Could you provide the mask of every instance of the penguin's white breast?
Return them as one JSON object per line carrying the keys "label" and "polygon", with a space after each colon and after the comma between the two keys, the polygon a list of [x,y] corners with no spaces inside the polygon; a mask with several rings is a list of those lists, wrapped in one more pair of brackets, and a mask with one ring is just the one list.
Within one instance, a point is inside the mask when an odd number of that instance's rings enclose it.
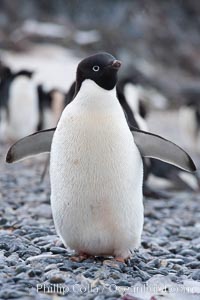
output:
{"label": "penguin's white breast", "polygon": [[[116,96],[102,91],[101,97],[95,96],[92,100],[87,97],[83,93],[77,96],[75,100],[65,108],[57,127],[52,144],[52,165],[55,160],[60,164],[62,169],[66,169],[70,168],[70,177],[73,171],[79,175],[81,171],[89,175],[88,171],[95,175],[96,173],[101,174],[101,178],[105,179],[108,173],[112,173],[112,177],[117,176],[121,177],[124,172],[129,174],[130,164],[134,167],[141,158],[138,150],[134,142],[133,137],[129,129],[122,110]],[[133,176],[133,171],[131,170],[129,175]]]}
{"label": "penguin's white breast", "polygon": [[[101,98],[96,95],[93,99],[89,98],[83,93],[77,96],[72,103],[67,106],[64,111],[59,122],[53,139],[51,153],[51,165],[50,169],[52,193],[51,200],[55,224],[57,228],[64,240],[75,248],[75,243],[73,234],[80,235],[78,241],[85,234],[87,235],[86,239],[97,231],[108,233],[116,229],[117,223],[122,224],[119,230],[125,228],[129,231],[133,230],[135,223],[139,223],[139,233],[141,230],[143,217],[142,202],[142,163],[140,155],[127,124],[122,110],[116,96],[102,91]],[[133,215],[136,213],[140,216],[140,220]],[[64,232],[72,232],[66,237]],[[74,224],[74,220],[79,223]]]}
{"label": "penguin's white breast", "polygon": [[[77,184],[87,186],[91,189],[91,185],[98,184],[103,184],[107,185],[107,178],[112,179],[116,189],[118,182],[121,186],[123,176],[132,181],[134,176],[134,169],[137,168],[140,157],[139,152],[134,142],[133,137],[128,127],[122,112],[118,113],[107,114],[102,112],[86,112],[81,113],[78,111],[71,112],[67,107],[60,120],[55,133],[52,145],[52,165],[54,169],[54,174],[59,169],[58,174],[60,177],[62,172],[67,174],[67,185],[71,180],[76,178]],[[55,167],[53,162],[56,162]]]}

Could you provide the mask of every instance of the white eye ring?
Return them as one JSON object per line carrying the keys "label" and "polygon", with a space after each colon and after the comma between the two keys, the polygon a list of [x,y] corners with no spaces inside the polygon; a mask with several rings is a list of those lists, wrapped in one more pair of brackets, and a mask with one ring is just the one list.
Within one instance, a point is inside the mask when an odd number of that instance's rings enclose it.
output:
{"label": "white eye ring", "polygon": [[93,66],[92,70],[96,72],[98,72],[100,68],[98,65],[94,65],[96,66]]}

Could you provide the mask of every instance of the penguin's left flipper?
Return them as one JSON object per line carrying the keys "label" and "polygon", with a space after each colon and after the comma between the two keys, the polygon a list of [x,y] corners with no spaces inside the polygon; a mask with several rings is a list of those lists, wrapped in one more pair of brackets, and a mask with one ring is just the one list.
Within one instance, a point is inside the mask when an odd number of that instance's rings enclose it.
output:
{"label": "penguin's left flipper", "polygon": [[30,156],[36,155],[41,153],[50,152],[51,148],[52,139],[55,131],[55,128],[51,128],[53,129],[42,130],[23,138],[18,141],[13,145],[10,148],[8,152],[6,157],[6,161],[7,163],[11,163],[16,162]]}
{"label": "penguin's left flipper", "polygon": [[139,130],[130,126],[130,129],[133,135],[136,144],[141,154],[141,156],[146,157],[154,158],[176,166],[186,171],[191,172],[196,171],[196,166],[191,158],[182,148],[170,141],[161,137],[161,136],[147,132]]}

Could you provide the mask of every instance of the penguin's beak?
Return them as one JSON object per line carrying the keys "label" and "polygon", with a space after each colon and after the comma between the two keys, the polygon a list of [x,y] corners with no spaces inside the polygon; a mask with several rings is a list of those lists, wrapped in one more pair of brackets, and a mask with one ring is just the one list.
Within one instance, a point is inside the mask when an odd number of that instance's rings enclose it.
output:
{"label": "penguin's beak", "polygon": [[114,60],[111,65],[111,68],[116,69],[118,70],[121,66],[122,62],[118,60]]}

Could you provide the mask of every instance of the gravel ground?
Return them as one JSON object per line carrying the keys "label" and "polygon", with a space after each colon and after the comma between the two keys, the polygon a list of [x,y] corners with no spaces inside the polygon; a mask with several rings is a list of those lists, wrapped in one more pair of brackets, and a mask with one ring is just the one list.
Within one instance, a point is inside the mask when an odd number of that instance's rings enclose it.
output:
{"label": "gravel ground", "polygon": [[48,176],[41,185],[39,179],[43,169],[44,158],[36,158],[12,165],[4,164],[4,158],[8,145],[1,144],[0,165],[0,197],[1,201],[0,222],[0,299],[57,299],[57,295],[61,295],[65,299],[93,299],[97,300],[112,299],[134,300],[139,299],[145,300],[172,299],[200,299],[200,216],[199,195],[184,192],[171,194],[170,200],[162,200],[144,199],[145,205],[145,221],[141,247],[126,264],[117,262],[110,258],[102,258],[88,259],[82,262],[74,262],[69,258],[73,254],[65,249],[59,240],[54,228],[49,200],[50,194],[50,188]]}

